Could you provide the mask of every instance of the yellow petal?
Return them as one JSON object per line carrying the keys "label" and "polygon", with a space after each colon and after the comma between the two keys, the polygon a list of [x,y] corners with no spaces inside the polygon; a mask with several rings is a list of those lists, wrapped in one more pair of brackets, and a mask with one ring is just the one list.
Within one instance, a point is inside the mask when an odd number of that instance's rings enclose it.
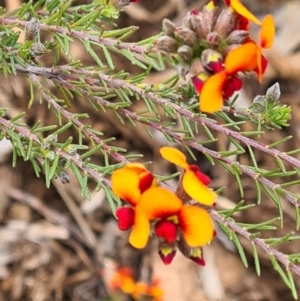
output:
{"label": "yellow petal", "polygon": [[210,189],[200,181],[197,177],[192,171],[188,170],[186,170],[183,176],[183,187],[185,191],[191,198],[200,203],[204,205],[212,205],[215,201],[217,196],[215,192]]}
{"label": "yellow petal", "polygon": [[272,15],[267,15],[264,19],[262,25],[260,33],[260,44],[262,48],[270,48],[273,44],[275,33],[275,25],[274,20]]}
{"label": "yellow petal", "polygon": [[184,154],[180,151],[177,149],[170,147],[161,147],[160,149],[160,153],[163,158],[168,161],[180,167],[185,169],[188,168],[188,163],[186,162],[186,158]]}
{"label": "yellow petal", "polygon": [[217,73],[208,78],[209,79],[205,82],[201,92],[200,99],[200,110],[204,112],[211,113],[221,110],[221,109],[223,105],[223,96],[222,94],[224,85],[226,81],[227,77],[225,71],[224,71]]}
{"label": "yellow petal", "polygon": [[113,172],[111,179],[112,186],[112,190],[115,195],[119,197],[123,200],[134,206],[136,205],[140,197],[139,182],[139,178],[138,174],[131,170],[129,169],[123,168],[117,170]]}
{"label": "yellow petal", "polygon": [[170,217],[177,214],[180,210],[183,205],[181,201],[175,194],[168,190],[160,187],[155,187],[149,189],[142,194],[139,204],[139,206],[143,211],[146,215],[149,220],[152,220],[160,218],[165,218]]}
{"label": "yellow petal", "polygon": [[231,0],[230,3],[233,8],[238,14],[255,23],[258,25],[261,25],[261,21],[250,12],[240,1],[241,0]]}
{"label": "yellow petal", "polygon": [[146,247],[149,238],[150,232],[150,223],[148,219],[138,205],[135,210],[135,215],[134,224],[131,233],[129,237],[129,243],[134,247],[138,249],[142,249]]}
{"label": "yellow petal", "polygon": [[146,167],[143,164],[134,162],[132,163],[130,163],[126,164],[124,168],[127,169],[129,169],[137,173],[138,174],[142,173],[146,171],[148,171]]}
{"label": "yellow petal", "polygon": [[203,209],[198,207],[192,206],[184,206],[178,216],[179,218],[179,224],[182,230],[186,243],[191,247],[197,247],[204,246],[212,240],[214,233],[214,229],[213,224],[211,218],[207,212]]}

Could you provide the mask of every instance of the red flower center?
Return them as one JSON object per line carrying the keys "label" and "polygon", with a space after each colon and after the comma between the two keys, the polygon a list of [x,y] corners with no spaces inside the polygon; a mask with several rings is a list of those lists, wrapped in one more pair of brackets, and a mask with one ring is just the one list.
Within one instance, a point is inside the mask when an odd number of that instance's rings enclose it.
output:
{"label": "red flower center", "polygon": [[176,240],[177,234],[177,227],[173,222],[166,220],[161,220],[157,222],[155,228],[155,232],[158,237],[163,238],[166,242],[171,243],[172,243]]}
{"label": "red flower center", "polygon": [[125,231],[129,229],[133,226],[134,222],[134,210],[130,207],[121,207],[116,210],[116,216],[118,220],[118,226],[120,230]]}

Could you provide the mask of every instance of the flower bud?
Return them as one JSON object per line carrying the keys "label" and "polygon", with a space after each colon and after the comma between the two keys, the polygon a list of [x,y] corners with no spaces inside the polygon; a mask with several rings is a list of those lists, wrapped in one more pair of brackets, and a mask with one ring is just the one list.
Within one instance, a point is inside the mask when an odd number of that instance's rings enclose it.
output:
{"label": "flower bud", "polygon": [[191,78],[195,76],[197,76],[201,73],[206,71],[205,70],[200,58],[196,58],[192,60],[191,66],[189,72],[189,74]]}
{"label": "flower bud", "polygon": [[212,31],[213,28],[217,18],[218,12],[217,8],[214,4],[213,1],[211,1],[206,5],[204,6],[199,15],[201,19],[205,20],[208,27],[208,32]]}
{"label": "flower bud", "polygon": [[191,29],[184,27],[180,27],[176,29],[175,33],[175,37],[179,39],[182,43],[193,47],[196,43],[197,42],[197,38],[195,34]]}
{"label": "flower bud", "polygon": [[27,24],[25,27],[25,40],[31,41],[35,40],[39,33],[40,27],[39,20],[35,18],[32,18]]}
{"label": "flower bud", "polygon": [[42,56],[45,53],[46,49],[44,45],[41,43],[40,42],[32,44],[30,48],[29,47],[29,52],[32,57],[34,58],[38,56]]}
{"label": "flower bud", "polygon": [[176,69],[177,67],[177,72],[179,75],[181,77],[185,79],[185,76],[189,73],[190,67],[190,65],[184,62],[181,62],[177,64]]}
{"label": "flower bud", "polygon": [[192,260],[199,265],[204,266],[205,266],[205,262],[203,258],[203,251],[202,247],[198,247],[192,248],[187,245],[183,237],[182,236],[180,240],[178,243],[178,248],[183,255],[187,258],[191,260]]}
{"label": "flower bud", "polygon": [[229,35],[226,40],[227,44],[243,44],[245,41],[249,36],[249,32],[245,30],[233,30]]}
{"label": "flower bud", "polygon": [[192,29],[196,34],[199,39],[205,39],[207,35],[209,32],[209,26],[205,19],[200,16],[202,15],[191,15],[190,22],[191,20],[191,27]]}
{"label": "flower bud", "polygon": [[69,174],[65,171],[61,171],[57,176],[59,180],[60,180],[62,184],[66,184],[70,183],[70,178]]}
{"label": "flower bud", "polygon": [[261,95],[259,95],[255,97],[252,103],[249,108],[250,112],[253,113],[261,113],[265,112],[267,105],[266,101],[266,97]]}
{"label": "flower bud", "polygon": [[163,36],[159,38],[155,41],[155,46],[160,50],[165,52],[172,53],[176,52],[177,48],[178,48],[178,44],[177,44],[176,40],[171,37],[167,36]]}
{"label": "flower bud", "polygon": [[190,61],[192,59],[193,55],[193,51],[191,47],[187,45],[182,45],[184,46],[179,47],[177,51],[177,52],[182,59],[186,61]]}
{"label": "flower bud", "polygon": [[203,249],[200,247],[196,248],[193,248],[191,251],[191,253],[189,257],[187,257],[199,265],[204,266],[205,266],[205,262],[203,258]]}
{"label": "flower bud", "polygon": [[175,29],[176,31],[176,26],[173,22],[168,19],[164,18],[166,19],[163,19],[162,24],[162,29],[164,33],[168,36],[173,37],[174,35]]}
{"label": "flower bud", "polygon": [[226,8],[225,10],[224,8],[218,17],[214,28],[214,31],[218,32],[221,35],[226,37],[228,35],[235,29],[237,28],[238,22],[238,14],[231,8]]}
{"label": "flower bud", "polygon": [[75,156],[77,153],[77,149],[74,145],[70,144],[63,149],[66,153],[67,153],[72,156]]}
{"label": "flower bud", "polygon": [[208,35],[206,37],[207,42],[211,48],[216,48],[214,49],[218,48],[222,41],[221,36],[216,32],[215,31],[208,33]]}
{"label": "flower bud", "polygon": [[190,12],[188,12],[185,16],[182,21],[181,26],[184,27],[191,29],[192,29],[191,22],[191,16],[192,16]]}
{"label": "flower bud", "polygon": [[164,242],[159,242],[159,251],[158,253],[161,259],[165,265],[169,265],[173,260],[176,254],[176,244],[171,244]]}
{"label": "flower bud", "polygon": [[209,77],[210,76],[206,74],[208,73],[202,72],[196,76],[192,77],[191,79],[196,91],[200,94],[204,85],[205,82]]}
{"label": "flower bud", "polygon": [[223,64],[222,55],[218,52],[214,50],[210,49],[207,49],[202,52],[201,59],[203,66],[210,71],[214,73],[216,73],[222,70],[223,68]]}

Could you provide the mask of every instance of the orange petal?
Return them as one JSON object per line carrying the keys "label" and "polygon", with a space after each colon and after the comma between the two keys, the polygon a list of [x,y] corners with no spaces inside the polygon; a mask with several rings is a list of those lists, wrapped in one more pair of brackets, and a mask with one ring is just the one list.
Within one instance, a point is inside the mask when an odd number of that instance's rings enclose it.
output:
{"label": "orange petal", "polygon": [[160,187],[155,187],[149,189],[142,194],[139,204],[143,211],[146,215],[149,220],[152,220],[160,218],[166,218],[175,215],[179,212],[183,205],[181,201],[175,194],[168,190]]}
{"label": "orange petal", "polygon": [[186,170],[183,176],[183,187],[185,191],[191,198],[200,203],[204,205],[212,205],[215,201],[217,196],[215,192],[210,189],[200,181],[197,177],[192,171],[188,170]]}
{"label": "orange petal", "polygon": [[264,19],[262,25],[260,33],[260,44],[262,48],[270,48],[272,45],[274,40],[275,32],[275,25],[274,20],[272,15],[267,15]]}
{"label": "orange petal", "polygon": [[180,151],[177,149],[170,147],[161,147],[160,149],[160,153],[163,158],[168,161],[180,167],[185,169],[188,168],[188,163],[186,162],[186,158],[184,154]]}
{"label": "orange petal", "polygon": [[221,71],[221,72],[215,74],[208,78],[208,79],[204,84],[200,97],[200,110],[204,112],[211,113],[218,111],[222,108],[223,104],[223,100],[222,91],[227,78],[226,72],[225,71]]}
{"label": "orange petal", "polygon": [[147,217],[141,209],[139,205],[138,205],[135,210],[135,215],[134,224],[131,233],[129,237],[129,243],[134,247],[138,249],[140,249],[144,248],[147,244],[149,238],[150,232],[150,223]]}
{"label": "orange petal", "polygon": [[214,230],[213,224],[211,218],[207,212],[203,209],[195,206],[184,206],[180,212],[178,216],[179,220],[179,224],[183,232],[184,237],[187,244],[192,248],[197,247],[203,246],[210,242],[213,238]]}
{"label": "orange petal", "polygon": [[111,179],[112,186],[112,190],[114,194],[130,204],[130,205],[135,206],[137,203],[140,197],[139,182],[139,178],[138,174],[131,170],[129,169],[123,168],[117,170],[113,172]]}
{"label": "orange petal", "polygon": [[225,59],[225,68],[226,72],[230,75],[234,75],[236,73],[240,71],[252,71],[257,68],[257,58],[258,46],[253,42],[248,42],[230,51],[227,55]]}
{"label": "orange petal", "polygon": [[231,0],[231,5],[234,10],[240,15],[244,17],[250,21],[251,21],[257,24],[257,25],[261,25],[261,21],[254,16],[239,0]]}

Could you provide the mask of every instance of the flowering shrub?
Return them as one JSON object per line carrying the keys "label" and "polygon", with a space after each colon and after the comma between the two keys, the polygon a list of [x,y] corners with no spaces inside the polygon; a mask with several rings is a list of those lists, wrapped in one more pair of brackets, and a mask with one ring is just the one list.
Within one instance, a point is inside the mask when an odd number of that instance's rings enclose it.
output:
{"label": "flowering shrub", "polygon": [[[162,20],[162,33],[133,43],[123,41],[137,31],[137,27],[116,28],[116,21],[126,6],[139,2],[132,0],[96,0],[79,6],[74,1],[40,0],[34,2],[30,1],[12,12],[0,11],[0,48],[2,79],[6,81],[21,74],[29,86],[28,108],[38,108],[44,104],[56,119],[54,124],[44,124],[42,119],[31,125],[28,111],[15,113],[4,106],[0,106],[0,140],[10,139],[12,147],[12,161],[15,168],[18,157],[31,162],[37,177],[45,177],[46,188],[56,181],[68,185],[71,175],[76,178],[83,198],[90,199],[91,181],[95,182],[94,190],[103,190],[121,231],[130,231],[129,244],[138,249],[146,248],[150,238],[158,242],[158,253],[164,264],[170,264],[178,250],[186,257],[204,266],[203,248],[222,232],[235,244],[243,263],[247,266],[242,237],[251,244],[256,272],[260,276],[260,259],[257,247],[265,252],[276,270],[297,299],[293,273],[300,276],[299,253],[286,254],[275,247],[281,243],[300,240],[294,232],[274,237],[264,237],[265,231],[277,229],[279,219],[283,228],[283,202],[287,202],[295,211],[295,230],[300,229],[299,196],[294,188],[299,182],[300,161],[296,157],[298,150],[283,152],[274,147],[288,141],[289,137],[270,143],[257,142],[266,138],[264,131],[277,130],[288,126],[292,108],[281,103],[279,84],[275,84],[263,95],[258,95],[247,109],[235,106],[236,94],[243,86],[242,75],[254,72],[261,83],[268,62],[262,51],[272,46],[275,34],[275,26],[272,14],[259,21],[239,0],[224,0],[224,6],[218,9],[216,1],[209,1],[202,9],[188,12],[178,27],[169,19]],[[93,112],[110,112],[128,131],[138,124],[146,129],[162,158],[180,168],[180,178],[177,173],[164,177],[151,173],[152,165],[145,167],[137,150],[132,153],[121,147],[117,140],[90,123],[90,116],[85,112],[72,109],[78,99]],[[199,168],[202,162],[196,161],[196,153],[202,153],[213,169],[220,165],[225,173],[234,177],[239,190],[238,202],[233,208],[217,210],[218,196],[231,187],[224,187],[223,179],[211,186],[209,176]],[[235,213],[246,211],[255,206],[260,206],[262,200],[272,202],[278,210],[278,217],[253,224],[235,222]],[[160,300],[150,288],[136,284],[130,273],[120,271],[116,277],[117,287],[137,300],[140,293]],[[164,71],[167,65],[174,66],[174,75],[157,85],[145,84],[151,70]],[[78,60],[70,48],[78,42],[95,64],[90,65]],[[140,69],[139,74],[133,75],[119,68],[114,60],[117,56]],[[255,191],[257,204],[248,204],[242,177],[247,177]],[[258,165],[258,153],[268,154],[276,167],[265,169]],[[219,139],[217,135],[223,136],[230,145],[228,149],[215,150],[214,143]],[[249,26],[259,26],[259,38],[250,37]],[[165,178],[177,180],[175,192],[165,182]],[[256,126],[258,131],[243,129],[244,125]],[[245,164],[241,155],[247,155],[251,163]],[[190,153],[195,162],[186,159],[185,153]],[[24,40],[18,39],[24,31]]]}
{"label": "flowering shrub", "polygon": [[147,300],[156,301],[161,301],[163,296],[163,292],[159,285],[159,281],[154,279],[153,283],[147,284],[142,282],[138,282],[134,279],[132,269],[124,267],[118,269],[111,279],[109,285],[112,292],[120,291],[125,294],[131,296],[135,300],[144,300],[143,297],[147,297]]}

